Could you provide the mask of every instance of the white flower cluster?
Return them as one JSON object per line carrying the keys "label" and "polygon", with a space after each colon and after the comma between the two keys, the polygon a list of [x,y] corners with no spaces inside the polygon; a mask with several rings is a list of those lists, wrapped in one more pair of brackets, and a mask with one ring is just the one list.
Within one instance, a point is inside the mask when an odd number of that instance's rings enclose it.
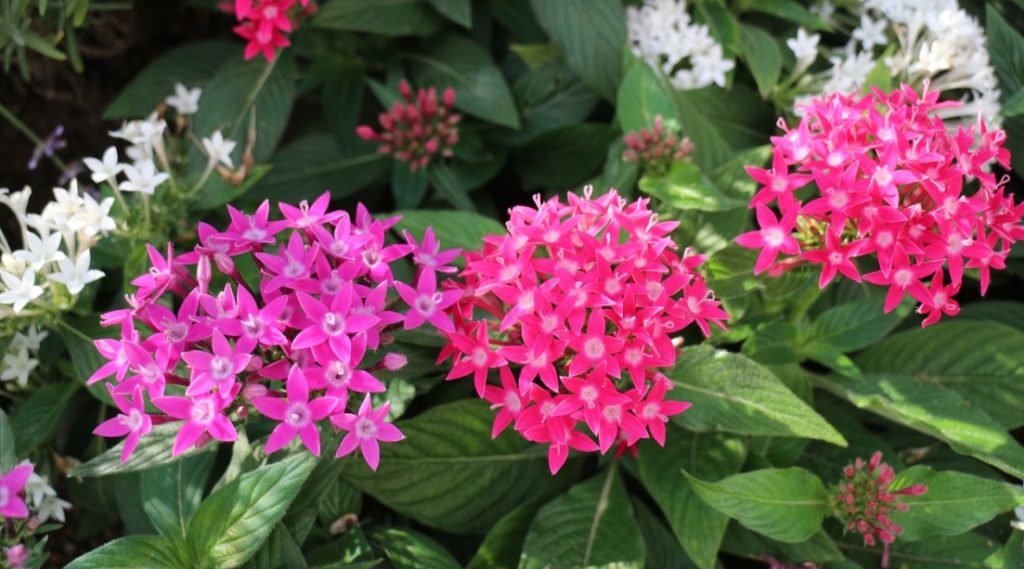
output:
{"label": "white flower cluster", "polygon": [[26,387],[30,373],[39,365],[38,354],[42,341],[49,335],[45,330],[41,331],[34,325],[28,327],[25,331],[16,333],[8,344],[0,366],[0,381],[7,382],[14,381],[21,387]]}
{"label": "white flower cluster", "polygon": [[685,0],[645,0],[641,7],[627,7],[627,21],[630,40],[634,53],[656,68],[661,69],[677,89],[696,89],[714,84],[723,88],[726,84],[726,74],[736,66],[734,60],[725,58],[722,46],[713,39],[707,26],[693,22],[686,9]]}
{"label": "white flower cluster", "polygon": [[[73,506],[68,502],[59,498],[55,490],[49,485],[46,477],[33,472],[29,477],[25,487],[26,504],[41,525],[51,519],[55,520],[64,524],[66,520],[65,512]],[[27,460],[20,464],[30,464]]]}
{"label": "white flower cluster", "polygon": [[[88,194],[79,194],[77,182],[73,180],[68,189],[54,188],[54,198],[37,214],[26,213],[31,190],[27,188],[13,194],[6,189],[0,189],[0,203],[13,211],[15,220],[21,231],[22,248],[14,250],[5,236],[0,232],[0,319],[22,313],[30,303],[38,303],[48,307],[67,308],[75,296],[88,284],[103,276],[102,272],[90,268],[91,258],[90,250],[101,236],[116,228],[109,213],[114,199],[108,198],[98,201]],[[55,290],[53,282],[63,286]]]}
{"label": "white flower cluster", "polygon": [[[942,109],[939,115],[969,123],[981,115],[989,124],[998,125],[1000,108],[998,82],[990,62],[984,30],[975,19],[960,8],[956,0],[865,0],[852,11],[859,21],[848,43],[828,56],[832,67],[820,75],[809,77],[803,84],[812,86],[811,93],[798,99],[798,104],[822,93],[857,91],[862,87],[878,60],[882,59],[894,77],[919,89],[929,83],[929,89],[944,91],[963,91],[963,104],[960,108]],[[815,61],[805,46],[786,42],[797,56],[799,72]],[[817,10],[823,19],[830,19],[835,11],[829,1],[825,0]],[[818,35],[809,36],[801,29],[800,35],[817,45]]]}

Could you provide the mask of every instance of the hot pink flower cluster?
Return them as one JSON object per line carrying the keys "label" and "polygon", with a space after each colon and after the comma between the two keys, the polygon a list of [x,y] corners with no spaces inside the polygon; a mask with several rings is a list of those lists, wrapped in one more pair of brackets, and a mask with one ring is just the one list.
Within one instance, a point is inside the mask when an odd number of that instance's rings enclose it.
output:
{"label": "hot pink flower cluster", "polygon": [[402,79],[397,86],[405,103],[395,102],[389,111],[379,115],[380,133],[367,125],[357,126],[356,133],[365,140],[379,142],[378,151],[383,154],[391,154],[395,159],[408,162],[411,172],[426,167],[434,155],[439,153],[445,157],[453,156],[453,147],[458,141],[458,125],[462,115],[451,111],[456,98],[454,90],[447,88],[443,94],[443,100],[439,103],[436,88],[419,89],[414,96],[408,82]]}
{"label": "hot pink flower cluster", "polygon": [[866,464],[861,458],[857,458],[855,463],[844,468],[844,480],[838,486],[834,501],[835,514],[846,524],[846,530],[860,533],[866,545],[875,546],[876,538],[886,544],[892,543],[897,535],[902,534],[902,528],[893,522],[889,516],[892,511],[907,511],[910,505],[900,501],[902,496],[915,496],[927,493],[927,485],[915,485],[894,491],[889,488],[895,477],[893,469],[882,461],[882,453],[875,451]]}
{"label": "hot pink flower cluster", "polygon": [[[409,330],[426,322],[449,331],[453,325],[444,312],[460,293],[438,291],[436,272],[455,271],[446,265],[459,251],[443,251],[429,229],[421,244],[407,233],[405,243],[388,244],[384,235],[400,218],[376,220],[360,205],[353,221],[345,211],[328,211],[329,193],[310,204],[279,204],[284,220],[271,221],[266,200],[251,216],[228,206],[231,222],[224,232],[202,223],[198,226],[199,243],[192,252],[176,257],[169,245],[166,255],[149,246],[150,270],[132,281],[138,291],[128,298],[130,307],[103,314],[103,325],[121,327],[121,338],[96,340],[96,348],[109,361],[91,376],[90,384],[113,375],[117,383],[106,385],[121,412],[95,429],[100,436],[127,437],[121,460],[126,461],[155,422],[182,421],[172,452],[176,455],[210,440],[231,441],[238,437],[232,418],[244,419],[253,409],[278,423],[266,444],[267,453],[276,451],[298,437],[314,456],[320,453],[319,423],[325,420],[347,433],[336,454],[341,457],[359,448],[372,469],[378,467],[379,443],[403,439],[397,428],[384,421],[390,406],[373,409],[368,394],[385,391],[385,386],[371,373],[378,368],[399,369],[406,361],[402,356],[385,357],[375,364],[370,356],[387,340],[386,332],[400,325]],[[416,270],[415,287],[394,279],[392,264],[410,255]],[[346,412],[351,394],[361,395],[357,413]],[[163,413],[152,416],[146,413],[146,398]],[[411,309],[400,314],[392,290]],[[256,266],[258,274],[243,276],[241,266]]]}
{"label": "hot pink flower cluster", "polygon": [[628,133],[623,137],[623,141],[627,148],[622,156],[628,161],[638,163],[646,167],[657,175],[665,174],[674,162],[682,159],[691,153],[694,147],[687,137],[680,139],[678,126],[665,126],[662,115],[657,115],[653,128],[635,131]]}
{"label": "hot pink flower cluster", "polygon": [[[235,0],[233,6],[227,2],[224,11],[233,12],[241,23],[233,29],[237,35],[247,40],[244,58],[248,60],[261,53],[269,63],[275,58],[277,49],[291,45],[287,35],[292,32],[297,24],[297,12],[308,16],[316,11],[316,5],[307,0]],[[297,3],[302,5],[299,10],[293,10]]]}
{"label": "hot pink flower cluster", "polygon": [[[1003,146],[1006,136],[1003,130],[989,130],[984,123],[950,132],[934,111],[960,103],[938,101],[938,91],[918,93],[906,86],[888,95],[876,90],[862,97],[834,94],[808,104],[799,125],[791,130],[781,123],[785,136],[773,137],[774,155],[771,169],[747,168],[751,176],[763,185],[749,204],[755,208],[759,229],[740,236],[736,242],[745,247],[761,250],[754,271],[776,274],[806,262],[821,265],[820,287],[827,285],[837,274],[889,287],[884,309],[891,312],[908,293],[920,303],[918,311],[926,316],[923,327],[960,311],[954,296],[962,286],[965,268],[979,269],[982,294],[988,287],[991,269],[1003,269],[1012,243],[1024,237],[1024,227],[1020,223],[1024,208],[1007,193],[986,166],[995,160],[1006,169],[1011,156]],[[871,259],[870,272],[862,275],[857,259]],[[797,191],[813,182],[813,188],[798,198]],[[978,190],[968,190],[976,179]]]}
{"label": "hot pink flower cluster", "polygon": [[[696,269],[705,258],[686,251],[681,257],[669,235],[678,223],[658,221],[644,199],[630,203],[613,191],[592,199],[589,187],[582,197],[570,193],[566,204],[556,197],[542,203],[538,195],[535,208],[521,206],[511,209],[507,235],[486,237],[481,251],[468,253],[458,302],[453,308],[455,326],[439,359],[453,357],[454,365],[448,379],[472,376],[477,394],[498,410],[492,429],[495,437],[510,424],[527,440],[549,445],[549,467],[554,474],[565,463],[570,449],[607,452],[617,440],[626,448],[649,436],[663,445],[667,419],[688,409],[689,403],[663,400],[672,383],[656,369],[674,365],[678,347],[670,336],[695,323],[705,334],[728,318]],[[489,370],[498,368],[501,386],[488,384]],[[578,427],[582,424],[598,439],[597,443]],[[477,310],[490,314],[491,318],[474,319]]]}
{"label": "hot pink flower cluster", "polygon": [[7,519],[26,518],[29,514],[28,508],[25,502],[24,495],[25,487],[35,467],[31,464],[24,463],[16,466],[9,471],[0,475],[0,516]]}

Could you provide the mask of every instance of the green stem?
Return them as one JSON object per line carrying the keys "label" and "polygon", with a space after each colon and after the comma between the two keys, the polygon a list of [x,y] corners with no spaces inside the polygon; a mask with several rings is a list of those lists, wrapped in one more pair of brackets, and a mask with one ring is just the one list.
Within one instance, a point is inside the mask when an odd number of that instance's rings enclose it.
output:
{"label": "green stem", "polygon": [[[43,140],[33,131],[10,111],[7,107],[0,103],[0,116],[2,116],[13,126],[29,139],[37,147],[43,145]],[[48,157],[62,172],[68,169],[66,165],[57,155],[49,155]]]}

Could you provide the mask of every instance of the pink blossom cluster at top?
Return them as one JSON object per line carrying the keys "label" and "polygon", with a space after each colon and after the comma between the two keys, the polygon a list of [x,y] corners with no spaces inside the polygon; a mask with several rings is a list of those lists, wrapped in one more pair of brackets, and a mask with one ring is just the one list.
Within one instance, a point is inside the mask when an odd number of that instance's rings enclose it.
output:
{"label": "pink blossom cluster at top", "polygon": [[16,466],[9,471],[0,475],[0,516],[9,519],[26,518],[30,513],[24,499],[24,492],[26,484],[34,469],[32,464],[24,463]]}
{"label": "pink blossom cluster at top", "polygon": [[[455,271],[446,265],[459,251],[443,251],[430,231],[419,244],[407,233],[405,243],[388,244],[385,233],[401,218],[375,219],[360,205],[353,221],[345,211],[328,211],[329,193],[310,204],[279,204],[284,220],[272,221],[266,200],[251,216],[229,206],[230,224],[223,232],[201,222],[198,228],[199,244],[189,253],[177,257],[169,245],[165,255],[149,246],[150,270],[132,281],[138,291],[128,298],[130,307],[103,314],[103,325],[120,327],[120,338],[96,340],[96,347],[109,362],[96,371],[89,383],[113,376],[117,382],[107,386],[121,413],[97,427],[99,436],[127,437],[121,460],[127,461],[141,438],[158,422],[183,421],[172,450],[174,456],[210,440],[231,441],[238,437],[232,418],[243,419],[254,409],[278,423],[265,446],[270,454],[298,437],[314,456],[320,453],[319,422],[327,420],[337,429],[348,431],[336,454],[341,457],[359,448],[372,469],[378,467],[379,443],[403,439],[398,429],[385,421],[389,403],[373,410],[369,395],[386,389],[372,373],[377,368],[399,369],[407,360],[399,355],[389,356],[372,366],[367,356],[385,343],[387,331],[399,326],[409,329],[428,323],[448,331],[454,327],[444,312],[459,293],[438,291],[436,272]],[[394,279],[392,265],[409,256],[416,269],[415,287]],[[347,412],[350,394],[361,396],[357,413]],[[240,274],[245,263],[258,267],[259,276]],[[163,413],[151,416],[145,411],[147,398]],[[410,308],[403,315],[393,292]]]}
{"label": "pink blossom cluster at top", "polygon": [[[672,382],[657,370],[674,364],[678,348],[670,336],[695,323],[705,335],[728,318],[696,269],[705,260],[702,255],[677,254],[670,233],[678,223],[659,221],[643,200],[628,202],[614,191],[592,199],[588,188],[583,197],[570,193],[566,204],[556,198],[510,209],[507,235],[485,237],[481,251],[467,253],[459,302],[453,307],[455,330],[439,359],[454,358],[450,379],[472,376],[477,394],[498,410],[492,429],[495,437],[510,424],[527,440],[549,445],[549,467],[554,474],[565,463],[570,449],[607,452],[616,441],[626,448],[650,436],[663,445],[667,419],[688,409],[688,403],[663,399]],[[489,370],[497,368],[501,386],[488,384]],[[583,425],[597,438],[597,443],[583,431]],[[476,312],[489,314],[486,318],[473,318]]]}
{"label": "pink blossom cluster at top", "polygon": [[439,153],[445,157],[453,156],[453,147],[458,141],[458,125],[462,115],[452,112],[456,96],[452,88],[446,88],[440,102],[435,88],[419,89],[414,96],[408,81],[402,80],[398,85],[399,92],[405,102],[396,101],[388,112],[379,114],[380,132],[367,125],[360,125],[356,130],[357,135],[366,140],[379,142],[378,151],[383,154],[391,154],[395,159],[408,162],[410,170],[414,172],[427,166],[434,155]]}
{"label": "pink blossom cluster at top", "polygon": [[[1024,237],[1024,227],[1020,223],[1024,208],[1008,195],[987,166],[994,161],[1008,169],[1010,154],[1003,146],[1006,136],[1003,130],[989,130],[983,121],[969,128],[959,127],[952,133],[934,111],[960,103],[938,100],[938,91],[918,93],[907,86],[888,94],[875,90],[865,96],[832,95],[809,103],[799,124],[791,129],[780,123],[786,134],[772,138],[774,149],[772,169],[748,168],[750,175],[763,185],[749,204],[755,209],[759,229],[739,236],[739,245],[760,250],[754,273],[777,274],[806,262],[821,266],[820,287],[827,285],[837,274],[889,287],[884,311],[892,311],[908,293],[920,303],[924,327],[960,310],[954,297],[963,285],[964,268],[979,269],[982,295],[988,287],[991,269],[1003,269],[1012,243]],[[799,195],[796,190],[815,184]]]}
{"label": "pink blossom cluster at top", "polygon": [[895,478],[895,473],[889,465],[881,462],[882,454],[876,451],[866,464],[861,458],[857,458],[855,463],[844,468],[844,480],[839,484],[835,498],[836,515],[846,523],[846,530],[860,533],[866,545],[875,546],[876,538],[886,544],[892,543],[897,535],[902,534],[902,528],[891,520],[890,515],[893,511],[908,511],[909,505],[899,500],[904,496],[915,496],[925,494],[928,488],[924,485],[914,485],[898,490],[890,490],[890,486]]}
{"label": "pink blossom cluster at top", "polygon": [[[290,43],[288,36],[297,26],[297,12],[308,16],[315,12],[317,6],[308,0],[234,0],[234,5],[224,2],[221,8],[228,12],[233,12],[240,23],[233,31],[248,42],[243,57],[248,60],[261,53],[268,62],[274,60],[278,48],[288,47]],[[302,7],[296,10],[296,4]]]}
{"label": "pink blossom cluster at top", "polygon": [[684,158],[692,152],[694,147],[687,137],[680,139],[678,126],[666,126],[661,115],[656,115],[653,128],[643,129],[627,133],[622,139],[627,148],[623,154],[625,160],[643,165],[657,175],[665,174],[673,163]]}

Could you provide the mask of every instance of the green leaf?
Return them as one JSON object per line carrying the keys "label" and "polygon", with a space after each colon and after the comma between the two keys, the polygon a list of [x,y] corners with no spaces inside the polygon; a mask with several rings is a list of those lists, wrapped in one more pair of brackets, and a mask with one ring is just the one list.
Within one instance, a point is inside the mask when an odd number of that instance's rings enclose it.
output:
{"label": "green leaf", "polygon": [[[1005,428],[983,411],[964,399],[955,391],[938,387],[933,382],[904,374],[869,373],[865,378],[834,379],[818,377],[816,384],[864,409],[948,443],[956,452],[974,457],[1019,478],[1024,478],[1024,448],[1006,432]],[[905,358],[914,355],[904,352]]]}
{"label": "green leaf", "polygon": [[500,569],[516,567],[520,558],[524,541],[530,525],[539,510],[545,503],[540,500],[532,500],[517,507],[501,518],[488,533],[467,566],[467,569]]}
{"label": "green leaf", "polygon": [[328,29],[361,32],[390,36],[403,36],[407,35],[426,36],[436,31],[442,22],[441,17],[424,0],[331,0],[320,6],[318,12],[311,22],[312,26]]}
{"label": "green leaf", "polygon": [[395,569],[459,569],[461,566],[455,559],[441,544],[427,536],[412,530],[396,528],[389,528],[371,532],[367,537],[382,550]]}
{"label": "green leaf", "polygon": [[[252,113],[255,113],[255,125],[256,139],[253,149],[253,158],[258,162],[268,159],[274,151],[287,124],[296,90],[295,80],[296,70],[293,58],[288,51],[284,51],[269,63],[260,58],[245,61],[239,58],[230,61],[217,71],[206,86],[193,125],[195,135],[200,138],[208,137],[215,131],[220,130],[224,138],[236,141],[236,147],[232,155],[235,164],[240,164],[249,131]],[[193,160],[197,164],[203,164],[206,160]],[[200,152],[195,148],[195,156]]]}
{"label": "green leaf", "polygon": [[583,182],[599,172],[605,160],[608,146],[617,135],[607,124],[595,123],[582,123],[561,127],[545,132],[514,151],[512,158],[513,166],[528,187],[556,188],[560,191]]}
{"label": "green leaf", "polygon": [[956,320],[898,334],[868,349],[855,360],[858,365],[866,374],[884,373],[912,375],[939,390],[952,390],[983,411],[1009,430],[1024,424],[1024,415],[1020,412],[1024,407],[1024,331],[991,322]]}
{"label": "green leaf", "polygon": [[299,545],[284,524],[278,523],[265,542],[260,548],[247,566],[253,569],[278,569],[284,567],[291,569],[296,569],[308,567],[306,560]]}
{"label": "green leaf", "polygon": [[623,133],[652,128],[658,115],[666,121],[677,120],[675,104],[670,93],[659,77],[645,61],[640,60],[630,67],[619,88],[616,105],[617,121]]}
{"label": "green leaf", "polygon": [[564,480],[572,469],[566,468],[562,475],[554,477],[549,474],[545,450],[508,431],[493,441],[490,436],[493,413],[485,402],[464,400],[433,407],[414,418],[396,423],[407,438],[400,444],[382,444],[380,466],[375,473],[357,458],[349,459],[357,464],[343,472],[342,477],[390,508],[423,524],[454,533],[473,534],[484,533],[507,512],[527,499],[539,496],[549,496],[564,485]]}
{"label": "green leaf", "polygon": [[392,160],[364,144],[351,144],[343,148],[331,134],[314,134],[302,137],[281,149],[273,158],[271,171],[249,192],[242,199],[242,204],[255,205],[264,199],[294,201],[313,198],[327,190],[331,191],[332,196],[338,198],[353,194],[382,177],[390,170]]}
{"label": "green leaf", "polygon": [[519,569],[615,567],[621,569],[641,569],[644,565],[644,544],[633,514],[633,509],[616,464],[612,463],[603,473],[575,486],[566,494],[554,500],[541,509],[531,525],[524,544]]}
{"label": "green leaf", "polygon": [[184,569],[191,566],[169,540],[154,536],[129,536],[114,540],[79,557],[66,566],[66,569],[136,569],[143,567],[150,569]]}
{"label": "green leaf", "polygon": [[557,46],[552,43],[539,43],[537,44],[509,44],[509,50],[517,55],[526,65],[531,70],[537,70],[559,61],[561,56]]}
{"label": "green leaf", "polygon": [[413,52],[405,53],[404,57],[413,62],[413,73],[418,85],[436,87],[439,92],[450,87],[456,92],[455,108],[486,121],[516,129],[521,125],[511,93],[500,70],[492,61],[487,51],[474,41],[454,34],[445,34],[432,39],[426,46]]}
{"label": "green leaf", "polygon": [[95,327],[89,328],[87,323],[82,319],[66,318],[67,327],[62,327],[57,330],[68,351],[74,378],[80,382],[97,399],[111,406],[115,405],[102,381],[86,386],[87,379],[98,369],[107,362],[95,348],[91,335],[99,332]]}
{"label": "green leaf", "polygon": [[187,527],[187,541],[193,557],[201,561],[203,567],[231,568],[239,566],[254,555],[285,512],[317,461],[310,455],[302,453],[242,475],[234,481],[211,494],[196,511]]}
{"label": "green leaf", "polygon": [[517,80],[513,87],[513,91],[522,121],[522,129],[501,134],[501,140],[513,145],[522,144],[545,132],[562,126],[579,123],[589,116],[600,101],[599,95],[562,62],[556,62],[525,74]]}
{"label": "green leaf", "polygon": [[676,161],[664,176],[644,175],[639,182],[639,189],[671,207],[681,210],[721,211],[741,207],[744,203],[723,195],[694,163],[687,161]]}
{"label": "green leaf", "polygon": [[[189,88],[204,87],[215,74],[226,62],[240,57],[240,51],[237,43],[223,40],[210,40],[185,44],[168,51],[148,64],[118,95],[103,112],[103,119],[108,120],[144,117],[154,110],[165,98],[173,93],[175,84],[180,83]],[[205,103],[205,97],[200,97],[200,107]]]}
{"label": "green leaf", "polygon": [[957,316],[957,320],[980,320],[1000,323],[1024,331],[1024,303],[1008,301],[986,300],[968,303],[962,306],[961,311]]}
{"label": "green leaf", "polygon": [[750,10],[772,15],[784,20],[815,31],[830,31],[831,27],[828,23],[795,0],[751,0],[747,5]]}
{"label": "green leaf", "polygon": [[872,86],[876,87],[884,91],[888,91],[892,90],[893,79],[891,70],[887,64],[885,58],[880,58],[875,64],[869,72],[866,78],[863,89],[863,93],[867,94]]}
{"label": "green leaf", "polygon": [[697,90],[675,91],[675,99],[683,132],[695,146],[693,158],[702,171],[711,172],[734,159],[739,150],[763,145],[774,130],[775,111],[758,94],[740,84],[734,84],[729,91],[712,86]]}
{"label": "green leaf", "polygon": [[776,86],[781,75],[782,65],[782,56],[777,44],[772,36],[759,27],[745,24],[741,24],[740,49],[747,66],[754,78],[761,96],[767,98]]}
{"label": "green leaf", "polygon": [[470,0],[427,0],[436,10],[449,19],[465,28],[472,28],[472,8]]}
{"label": "green leaf", "polygon": [[190,457],[161,467],[141,472],[140,492],[143,508],[152,523],[161,534],[170,539],[184,538],[189,520],[199,506],[216,454],[208,453]]}
{"label": "green leaf", "polygon": [[696,5],[697,9],[710,29],[712,35],[719,44],[729,53],[739,53],[739,24],[735,17],[722,0],[697,0]]}
{"label": "green leaf", "polygon": [[77,382],[49,383],[39,389],[21,404],[16,407],[11,421],[16,443],[15,447],[17,455],[22,456],[52,438],[61,422],[70,402],[80,386]]}
{"label": "green leaf", "polygon": [[360,123],[360,115],[366,95],[364,69],[348,62],[331,66],[321,93],[321,105],[328,122],[336,137],[342,140],[348,139]]}
{"label": "green leaf", "polygon": [[59,61],[64,61],[68,58],[65,54],[55,47],[52,41],[45,38],[28,29],[24,29],[19,32],[19,38],[28,48],[48,58]]}
{"label": "green leaf", "polygon": [[541,0],[531,0],[531,5],[538,21],[552,40],[557,44],[569,66],[608,101],[614,100],[622,75],[622,56],[627,37],[624,12],[620,0],[563,0],[559,1]]}
{"label": "green leaf", "polygon": [[908,303],[904,303],[888,314],[883,313],[884,297],[878,296],[842,304],[829,308],[816,317],[809,329],[802,334],[801,343],[805,345],[818,343],[827,344],[839,351],[847,353],[859,350],[871,345],[884,337],[893,329],[909,314],[911,307]]}
{"label": "green leaf", "polygon": [[420,168],[415,172],[411,171],[407,162],[396,160],[392,162],[391,185],[393,197],[398,208],[415,208],[422,202],[426,195],[429,181],[427,169]]}
{"label": "green leaf", "polygon": [[645,567],[649,569],[693,569],[697,567],[683,551],[672,532],[658,519],[642,501],[634,498],[633,504],[637,514],[637,524],[644,538],[646,563]]}
{"label": "green leaf", "polygon": [[402,217],[395,227],[398,231],[410,231],[417,240],[421,240],[427,227],[432,227],[442,249],[460,248],[464,251],[480,250],[482,238],[489,235],[503,235],[506,229],[494,219],[473,212],[450,210],[399,210],[394,213]]}
{"label": "green leaf", "polygon": [[147,470],[179,461],[188,456],[208,452],[216,448],[217,444],[209,444],[200,449],[193,448],[175,458],[171,456],[174,440],[180,428],[180,423],[168,423],[154,426],[153,430],[142,438],[128,462],[121,464],[121,453],[124,445],[123,441],[94,458],[72,469],[68,476],[75,477],[95,477]]}
{"label": "green leaf", "polygon": [[824,530],[820,530],[808,539],[797,543],[788,543],[777,541],[753,532],[738,524],[731,524],[721,545],[723,550],[733,555],[745,558],[762,557],[769,554],[782,562],[788,562],[798,567],[807,562],[817,562],[833,569],[833,562],[843,560],[844,556],[830,536]]}
{"label": "green leaf", "polygon": [[719,546],[725,533],[729,518],[709,506],[697,496],[689,482],[678,474],[682,470],[687,470],[702,480],[715,481],[738,472],[746,456],[746,447],[741,439],[721,434],[705,434],[690,432],[670,423],[666,435],[665,449],[659,448],[650,442],[641,443],[639,462],[640,479],[665,516],[676,537],[688,556],[702,569],[713,569],[716,565]]}
{"label": "green leaf", "polygon": [[1024,37],[1009,24],[998,11],[995,6],[988,4],[986,8],[986,15],[985,28],[988,47],[1004,98],[1021,90],[1024,86]]}
{"label": "green leaf", "polygon": [[16,444],[16,440],[5,412],[0,408],[0,472],[6,473],[13,469],[17,463]]}
{"label": "green leaf", "polygon": [[820,479],[804,469],[794,467],[785,469],[766,469],[733,475],[718,482],[702,481],[683,471],[684,475],[700,498],[719,511],[738,521],[745,527],[779,541],[794,543],[805,541],[820,529],[828,508],[828,495]]}
{"label": "green leaf", "polygon": [[1003,117],[1015,117],[1024,114],[1024,90],[1021,90],[1012,95],[1004,102],[1000,111]]}
{"label": "green leaf", "polygon": [[[974,533],[965,533],[960,535],[913,542],[897,539],[890,549],[890,566],[902,569],[961,569],[966,568],[1005,569],[1014,565],[1004,564],[1001,559],[1000,543],[990,538]],[[865,555],[854,557],[865,567],[879,566],[879,556],[883,553],[880,547],[866,548],[859,541],[854,544],[846,544],[847,550],[864,551]]]}
{"label": "green leaf", "polygon": [[1024,504],[1024,491],[1017,485],[954,471],[936,471],[920,464],[898,474],[889,489],[895,491],[921,483],[929,488],[925,495],[905,497],[901,499],[911,507],[905,512],[896,511],[892,513],[893,522],[902,527],[901,540],[914,541],[937,535],[949,536],[963,533],[990,520],[996,516]]}
{"label": "green leaf", "polygon": [[452,205],[462,210],[473,211],[475,207],[466,190],[460,184],[459,178],[450,167],[442,164],[436,164],[428,170],[429,177],[431,185],[435,188],[437,195]]}
{"label": "green leaf", "polygon": [[672,419],[678,423],[695,431],[722,431],[743,434],[786,436],[796,436],[822,440],[846,447],[846,440],[829,423],[787,388],[770,370],[743,356],[703,346],[696,346],[685,350],[676,366],[667,374],[677,388],[669,392],[669,396],[692,402],[692,408]]}

